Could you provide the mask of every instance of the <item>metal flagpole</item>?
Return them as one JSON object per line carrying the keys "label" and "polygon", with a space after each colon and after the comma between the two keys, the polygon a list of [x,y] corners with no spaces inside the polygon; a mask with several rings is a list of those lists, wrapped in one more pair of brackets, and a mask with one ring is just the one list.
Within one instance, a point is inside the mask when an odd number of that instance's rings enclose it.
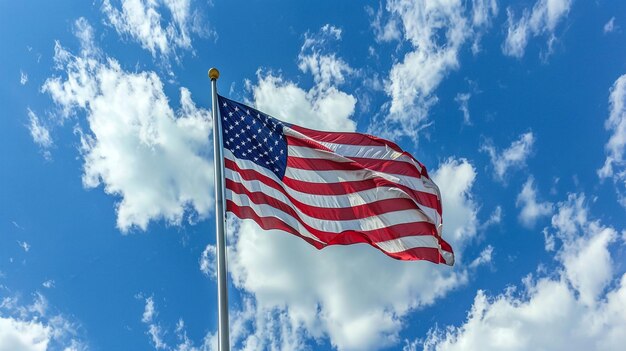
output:
{"label": "metal flagpole", "polygon": [[230,351],[229,340],[229,328],[228,305],[225,236],[225,221],[224,200],[223,177],[222,137],[221,128],[221,121],[219,115],[219,111],[217,89],[217,80],[219,77],[219,71],[215,68],[211,68],[208,73],[211,82],[212,94],[213,138],[214,142],[215,195],[216,207],[216,236],[217,258],[218,312],[218,351]]}

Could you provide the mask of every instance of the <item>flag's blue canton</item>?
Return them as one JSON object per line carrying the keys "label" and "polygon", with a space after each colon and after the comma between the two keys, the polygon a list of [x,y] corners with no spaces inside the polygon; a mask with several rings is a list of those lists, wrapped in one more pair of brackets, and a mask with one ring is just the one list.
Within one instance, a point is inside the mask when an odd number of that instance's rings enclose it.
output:
{"label": "flag's blue canton", "polygon": [[222,135],[224,148],[230,150],[237,158],[249,160],[272,171],[281,179],[284,175],[287,162],[287,143],[283,133],[283,122],[247,106],[219,96],[218,100],[221,115]]}

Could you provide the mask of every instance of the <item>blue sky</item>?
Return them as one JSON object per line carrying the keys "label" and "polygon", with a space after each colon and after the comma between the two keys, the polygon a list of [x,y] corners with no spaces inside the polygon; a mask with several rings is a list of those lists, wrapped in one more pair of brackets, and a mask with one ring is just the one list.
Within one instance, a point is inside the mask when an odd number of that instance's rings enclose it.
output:
{"label": "blue sky", "polygon": [[363,244],[319,250],[286,233],[261,231],[253,222],[229,218],[229,277],[232,345],[237,350],[557,350],[618,350],[626,341],[626,56],[626,3],[616,1],[544,0],[517,1],[479,0],[356,2],[296,2],[157,0],[0,2],[0,124],[0,350],[215,350],[217,320],[214,263],[213,170],[208,69],[214,66],[222,71],[218,84],[221,95],[250,104],[282,120],[317,129],[367,132],[393,140],[425,164],[443,193],[444,236],[454,247],[458,262],[452,268],[427,262],[398,262]]}

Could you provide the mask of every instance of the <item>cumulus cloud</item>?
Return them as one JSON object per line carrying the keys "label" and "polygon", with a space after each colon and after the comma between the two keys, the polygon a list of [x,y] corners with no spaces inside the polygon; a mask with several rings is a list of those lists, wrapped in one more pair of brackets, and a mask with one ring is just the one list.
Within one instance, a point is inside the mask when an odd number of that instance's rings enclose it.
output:
{"label": "cumulus cloud", "polygon": [[552,46],[556,39],[555,31],[557,26],[568,14],[572,4],[572,0],[538,0],[533,7],[532,10],[524,9],[522,16],[518,19],[515,18],[515,14],[511,7],[507,7],[507,36],[502,46],[502,51],[506,55],[520,58],[524,56],[525,51],[528,41],[531,36],[535,37],[544,35],[548,37],[547,41],[548,45],[548,55],[552,50]]}
{"label": "cumulus cloud", "polygon": [[[428,125],[428,111],[438,100],[434,92],[448,73],[459,67],[458,55],[464,43],[470,38],[474,38],[474,51],[479,52],[479,38],[484,29],[490,25],[491,19],[497,12],[497,5],[495,1],[487,0],[479,0],[466,3],[460,0],[444,1],[413,1],[389,0],[385,6],[389,17],[383,25],[381,11],[377,12],[373,24],[378,40],[392,40],[401,36],[403,40],[410,43],[412,50],[405,54],[403,59],[392,66],[384,89],[391,99],[388,109],[388,113],[374,128],[374,132],[381,133],[392,137],[407,136],[416,139],[420,129]],[[374,15],[372,9],[369,14]]]}
{"label": "cumulus cloud", "polygon": [[557,212],[552,219],[551,231],[560,244],[556,257],[558,265],[554,271],[538,278],[528,275],[518,293],[514,287],[493,298],[483,291],[478,292],[465,324],[457,327],[451,326],[445,329],[432,329],[423,346],[427,350],[523,350],[534,349],[557,350],[622,350],[626,337],[622,331],[626,328],[626,275],[615,276],[609,247],[618,238],[616,230],[589,218],[583,195],[570,194],[567,200],[557,204]]}
{"label": "cumulus cloud", "polygon": [[610,90],[609,103],[610,112],[609,117],[605,122],[605,128],[611,132],[609,140],[605,146],[605,150],[607,155],[605,162],[602,168],[598,170],[598,174],[601,179],[612,178],[616,185],[616,188],[620,203],[626,208],[626,162],[624,159],[624,153],[626,146],[626,74],[618,78]]}
{"label": "cumulus cloud", "polygon": [[[422,262],[404,262],[392,260],[366,245],[334,246],[318,251],[299,238],[281,232],[260,230],[254,222],[247,220],[230,227],[232,244],[229,248],[229,269],[235,286],[243,291],[250,299],[244,319],[249,330],[236,342],[244,350],[271,349],[302,349],[307,340],[326,338],[339,350],[360,350],[375,349],[396,344],[403,325],[403,317],[413,310],[430,304],[467,281],[467,271],[462,268],[451,269]],[[462,263],[463,249],[477,231],[477,204],[472,200],[471,189],[476,175],[474,167],[465,160],[448,159],[431,175],[443,191],[444,235],[454,248],[458,258]],[[313,127],[318,121],[297,121],[302,125]]]}
{"label": "cumulus cloud", "polygon": [[516,200],[516,206],[521,209],[520,213],[518,218],[523,225],[527,227],[532,228],[536,222],[540,217],[549,216],[552,212],[552,204],[549,202],[537,202],[537,191],[534,185],[534,179],[531,175],[524,185]]}
{"label": "cumulus cloud", "polygon": [[[115,29],[119,35],[131,38],[136,41],[145,49],[151,52],[153,57],[159,55],[165,59],[176,54],[176,50],[193,50],[191,38],[192,33],[203,35],[215,34],[199,24],[199,12],[193,10],[191,0],[120,0],[120,7],[113,5],[110,0],[104,0],[101,10],[106,17],[106,23]],[[159,10],[163,5],[167,10],[170,16],[165,18]]]}
{"label": "cumulus cloud", "polygon": [[499,152],[490,140],[488,140],[481,146],[480,151],[485,152],[489,155],[494,171],[494,177],[500,181],[504,181],[507,173],[509,169],[518,168],[523,168],[526,164],[526,160],[532,152],[535,138],[532,132],[527,132],[529,133],[522,134],[519,139],[515,141],[507,148]]}
{"label": "cumulus cloud", "polygon": [[4,297],[0,302],[0,351],[33,351],[53,349],[61,349],[69,351],[77,351],[86,350],[86,346],[79,335],[79,326],[60,314],[51,314],[47,301],[43,295],[35,293],[31,304],[23,305],[17,297]]}
{"label": "cumulus cloud", "polygon": [[[101,58],[89,55],[93,50],[84,50],[77,56],[64,49],[57,41],[55,48],[55,62],[63,75],[48,78],[42,88],[57,105],[63,118],[80,117],[84,114],[85,118],[74,130],[80,139],[80,150],[83,161],[83,183],[86,188],[104,187],[104,192],[122,198],[117,205],[117,227],[124,232],[134,227],[145,230],[151,220],[161,219],[173,224],[180,224],[186,218],[191,221],[208,216],[211,205],[213,169],[207,154],[210,149],[209,135],[211,128],[209,111],[196,107],[187,88],[180,88],[180,108],[176,111],[171,107],[160,79],[155,72],[128,72],[113,58]],[[94,43],[82,43],[83,47]]]}

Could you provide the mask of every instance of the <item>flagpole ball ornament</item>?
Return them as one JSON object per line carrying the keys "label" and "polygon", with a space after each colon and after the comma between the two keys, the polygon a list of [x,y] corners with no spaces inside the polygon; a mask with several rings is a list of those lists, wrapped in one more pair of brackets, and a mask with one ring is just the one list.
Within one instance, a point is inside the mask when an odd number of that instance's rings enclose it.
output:
{"label": "flagpole ball ornament", "polygon": [[219,77],[219,70],[215,68],[212,68],[208,71],[208,75],[211,80],[216,79],[216,81]]}

